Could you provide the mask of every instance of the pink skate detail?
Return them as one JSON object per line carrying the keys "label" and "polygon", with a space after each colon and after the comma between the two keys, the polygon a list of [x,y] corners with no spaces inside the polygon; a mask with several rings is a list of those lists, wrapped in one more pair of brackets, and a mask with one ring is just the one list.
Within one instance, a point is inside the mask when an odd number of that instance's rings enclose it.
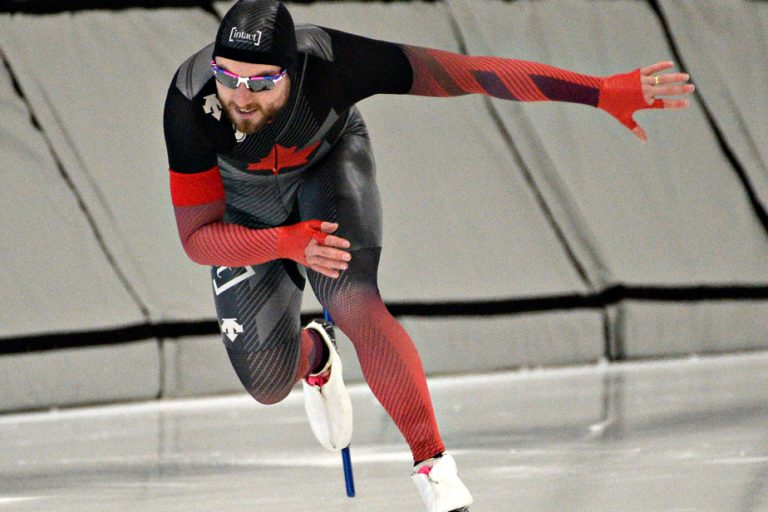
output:
{"label": "pink skate detail", "polygon": [[330,370],[323,373],[315,375],[309,375],[306,379],[307,383],[312,386],[318,387],[322,387],[329,381],[330,377]]}
{"label": "pink skate detail", "polygon": [[422,466],[417,472],[417,474],[421,474],[427,476],[429,475],[432,469],[430,466],[424,465],[426,466]]}

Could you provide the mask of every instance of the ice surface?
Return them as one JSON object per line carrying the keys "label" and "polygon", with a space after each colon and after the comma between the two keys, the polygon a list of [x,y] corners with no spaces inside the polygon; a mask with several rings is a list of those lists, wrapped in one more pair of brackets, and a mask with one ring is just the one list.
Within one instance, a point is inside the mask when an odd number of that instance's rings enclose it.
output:
{"label": "ice surface", "polygon": [[[472,512],[541,511],[687,511],[768,511],[768,354],[753,354],[652,363],[635,363],[431,379],[430,386],[445,442],[457,459],[461,476],[476,497]],[[310,511],[420,511],[424,509],[409,477],[411,458],[403,439],[365,386],[351,388],[356,417],[352,455],[358,497],[346,498],[340,456],[318,447],[305,421],[301,396],[297,391],[275,407],[260,406],[247,396],[168,401],[0,416],[0,511]]]}

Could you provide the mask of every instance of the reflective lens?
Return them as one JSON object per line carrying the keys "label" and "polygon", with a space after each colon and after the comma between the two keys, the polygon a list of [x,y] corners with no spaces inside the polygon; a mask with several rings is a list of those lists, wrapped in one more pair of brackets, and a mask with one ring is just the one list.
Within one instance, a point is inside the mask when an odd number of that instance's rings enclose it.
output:
{"label": "reflective lens", "polygon": [[231,89],[235,89],[239,83],[237,78],[229,75],[225,73],[218,69],[214,69],[213,72],[215,77],[217,81],[226,87]]}
{"label": "reflective lens", "polygon": [[276,86],[276,82],[282,77],[278,76],[277,78],[273,77],[269,77],[249,78],[245,82],[246,86],[253,92],[259,92],[265,90],[272,90]]}
{"label": "reflective lens", "polygon": [[214,61],[211,61],[211,68],[216,80],[224,86],[231,89],[236,89],[241,83],[245,84],[248,89],[253,92],[258,92],[266,90],[272,90],[276,85],[286,74],[286,69],[282,70],[280,74],[276,75],[266,76],[242,77],[217,66]]}

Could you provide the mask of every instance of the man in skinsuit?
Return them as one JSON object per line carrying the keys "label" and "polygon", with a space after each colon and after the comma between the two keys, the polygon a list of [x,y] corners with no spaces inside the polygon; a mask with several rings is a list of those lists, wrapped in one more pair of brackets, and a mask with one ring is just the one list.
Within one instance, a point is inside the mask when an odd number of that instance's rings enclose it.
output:
{"label": "man in skinsuit", "polygon": [[369,137],[355,103],[377,93],[451,96],[475,93],[518,101],[561,101],[585,104],[605,110],[645,141],[645,133],[631,118],[636,110],[647,108],[685,108],[689,101],[657,97],[692,93],[687,74],[660,73],[673,65],[667,61],[628,73],[605,78],[583,75],[537,63],[493,57],[473,57],[381,41],[310,25],[295,27],[285,6],[272,0],[239,0],[224,17],[214,42],[185,60],[171,81],[165,105],[164,124],[169,161],[171,195],[181,242],[191,260],[210,267],[216,307],[227,353],[241,382],[257,401],[269,404],[281,401],[298,381],[302,381],[312,431],[324,447],[335,450],[348,445],[352,430],[351,407],[341,377],[341,363],[328,325],[318,320],[301,329],[300,304],[306,277],[320,302],[353,343],[367,383],[406,439],[416,462],[412,476],[430,512],[467,511],[472,500],[440,438],[421,362],[410,337],[385,308],[377,286],[377,271],[382,244],[381,209]]}

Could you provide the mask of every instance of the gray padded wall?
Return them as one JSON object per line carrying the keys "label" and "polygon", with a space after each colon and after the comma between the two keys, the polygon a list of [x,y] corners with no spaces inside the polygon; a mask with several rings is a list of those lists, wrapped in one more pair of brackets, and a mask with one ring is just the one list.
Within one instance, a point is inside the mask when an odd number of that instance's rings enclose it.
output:
{"label": "gray padded wall", "polygon": [[[189,263],[178,242],[169,193],[167,162],[162,129],[163,103],[174,71],[187,56],[207,43],[217,24],[213,16],[202,11],[169,9],[151,10],[133,9],[115,12],[93,11],[41,16],[17,15],[0,17],[0,46],[6,54],[36,115],[51,138],[54,147],[83,197],[117,262],[139,294],[140,299],[154,321],[211,318],[211,306],[206,269]],[[37,35],[32,39],[25,36],[32,33]]]}
{"label": "gray padded wall", "polygon": [[[162,130],[162,113],[166,90],[178,65],[191,53],[208,43],[217,25],[215,17],[198,9],[132,10],[112,12],[93,11],[41,16],[19,15],[0,17],[0,43],[24,93],[95,222],[120,270],[125,274],[152,322],[183,320],[214,320],[208,269],[191,263],[184,255],[176,233],[169,193],[167,163]],[[204,337],[207,343],[193,337],[165,341],[159,352],[156,339],[134,345],[145,351],[146,361],[130,373],[153,387],[146,397],[158,396],[163,382],[165,394],[192,394],[236,390],[232,372],[222,374],[218,369],[228,362],[216,337]],[[76,392],[59,396],[55,393],[35,401],[11,402],[16,408],[81,402]],[[87,235],[72,238],[71,259],[56,269],[70,280],[79,279],[76,272],[61,272],[65,268],[80,268],[84,250],[77,246]],[[91,378],[92,386],[106,390],[101,400],[121,398],[113,389],[124,385],[124,378],[103,379]],[[96,287],[71,304],[78,311],[86,311],[101,300]],[[120,321],[121,311],[137,310],[134,304],[100,316],[111,319],[108,326],[142,322],[146,319],[136,315],[132,321]],[[62,372],[80,378],[67,367],[53,366],[37,378],[56,378]],[[109,358],[124,358],[124,347],[91,349]],[[93,326],[85,321],[58,326],[58,330],[87,330]],[[49,309],[55,314],[68,300],[60,295]],[[103,256],[92,263],[92,273],[104,265]],[[28,356],[13,356],[14,369]],[[31,43],[23,34],[39,34]],[[125,388],[124,398],[133,398],[135,394]],[[94,284],[93,277],[80,280]]]}
{"label": "gray padded wall", "polygon": [[0,356],[0,410],[36,409],[49,407],[130,400],[144,400],[156,398],[161,392],[161,365],[157,340],[148,340],[101,347],[92,347]]}
{"label": "gray padded wall", "polygon": [[3,206],[3,247],[0,254],[3,282],[0,292],[3,306],[0,310],[0,333],[5,337],[109,327],[140,322],[143,316],[104,256],[75,196],[62,178],[41,134],[31,123],[29,111],[13,90],[10,78],[2,68],[0,75],[0,146],[1,153],[0,166],[4,184],[0,189],[0,200]]}
{"label": "gray padded wall", "polygon": [[[599,286],[618,284],[633,286],[720,286],[768,283],[768,236],[748,204],[742,185],[718,145],[697,102],[686,112],[637,113],[636,118],[649,132],[649,145],[643,145],[623,126],[599,110],[564,104],[520,104],[491,100],[541,188],[582,261]],[[449,0],[471,54],[487,53],[533,60],[603,76],[647,65],[672,56],[661,26],[648,4],[635,1],[594,2],[584,1],[520,2]],[[626,357],[679,354],[694,351],[717,351],[768,346],[768,338],[754,333],[768,332],[768,302],[738,302],[749,314],[721,314],[732,309],[722,304],[705,302],[668,309],[669,303],[622,303],[616,333],[617,353]],[[711,316],[715,319],[705,332],[698,320]]]}
{"label": "gray padded wall", "polygon": [[693,72],[693,76],[699,86],[699,93],[711,110],[727,142],[744,168],[751,184],[764,209],[768,209],[768,118],[768,96],[765,92],[768,57],[768,5],[765,1],[713,0],[663,0],[659,3],[672,31],[672,36],[678,47],[681,57]]}
{"label": "gray padded wall", "polygon": [[[5,68],[0,68],[0,170],[3,178],[0,199],[3,208],[0,301],[0,350],[4,339],[94,329],[114,328],[143,322],[143,316],[99,246],[92,230],[72,191],[66,185],[40,132],[32,125],[27,107],[14,91]],[[159,392],[159,356],[155,340],[116,347],[44,352],[0,357],[0,410],[43,407],[70,403],[101,402],[118,399],[155,397]]]}
{"label": "gray padded wall", "polygon": [[195,336],[163,341],[163,396],[175,397],[234,392],[243,392],[243,387],[232,368],[219,335]]}

